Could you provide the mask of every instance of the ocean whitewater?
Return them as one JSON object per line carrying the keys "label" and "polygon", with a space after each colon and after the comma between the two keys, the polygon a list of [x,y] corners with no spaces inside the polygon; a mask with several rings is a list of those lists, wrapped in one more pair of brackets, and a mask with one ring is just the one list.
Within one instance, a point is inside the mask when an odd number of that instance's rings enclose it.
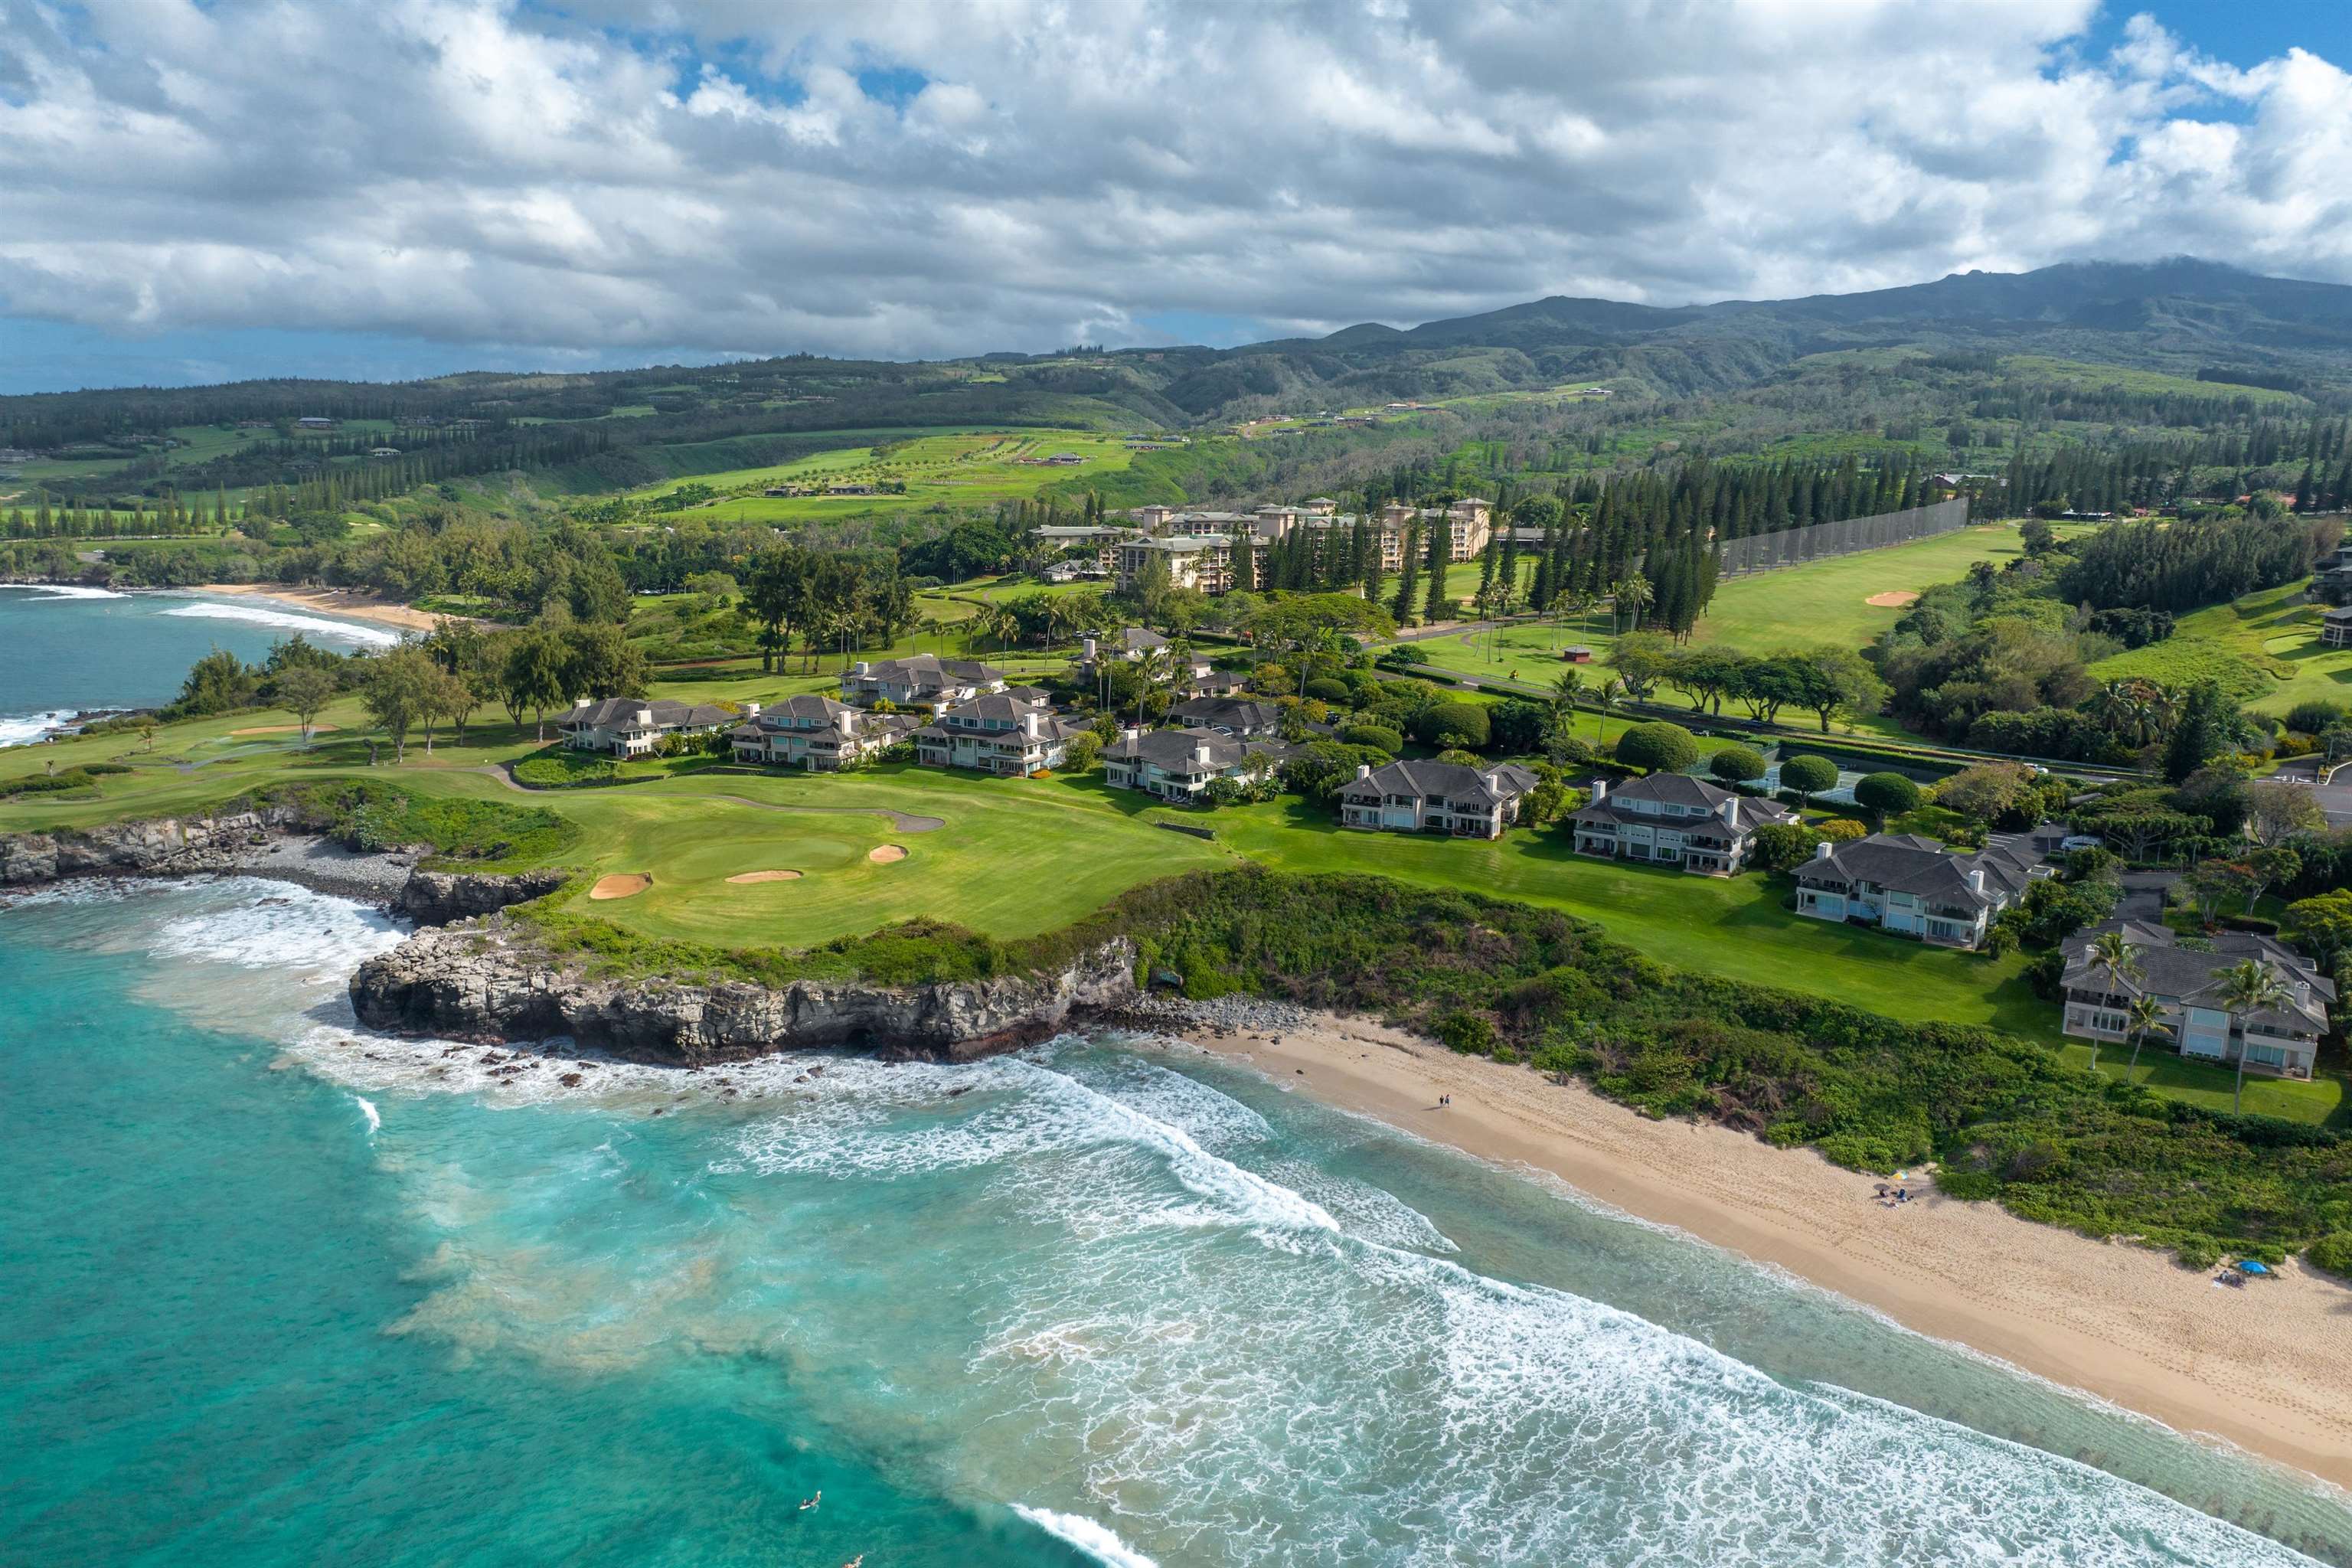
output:
{"label": "ocean whitewater", "polygon": [[0,909],[0,1167],[15,1212],[0,1243],[0,1426],[11,1452],[0,1535],[23,1560],[183,1563],[572,1562],[593,1563],[1161,1564],[2252,1565],[2352,1561],[2352,1518],[2336,1494],[1940,1345],[1708,1247],[1316,1104],[1233,1065],[1128,1037],[1073,1038],[956,1068],[807,1056],[684,1074],[574,1056],[375,1037],[352,1025],[342,978],[401,933],[361,905],[261,881],[231,879],[49,891]]}

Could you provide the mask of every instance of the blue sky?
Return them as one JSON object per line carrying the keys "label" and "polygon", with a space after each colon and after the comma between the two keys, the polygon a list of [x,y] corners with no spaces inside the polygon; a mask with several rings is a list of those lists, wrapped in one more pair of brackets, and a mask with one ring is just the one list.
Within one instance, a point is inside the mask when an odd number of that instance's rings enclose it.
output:
{"label": "blue sky", "polygon": [[465,369],[586,369],[793,352],[902,358],[1105,343],[1233,343],[1376,320],[1405,324],[1562,292],[1658,302],[1840,291],[2085,258],[2197,253],[2276,273],[2352,281],[2352,0],[2101,6],[2088,0],[1685,0],[1641,12],[1619,0],[1565,0],[1549,11],[1493,0],[1404,0],[1372,14],[1349,0],[1203,9],[1184,0],[997,0],[985,10],[898,0],[831,7],[671,0],[665,31],[645,32],[629,0],[384,0],[368,7],[285,11],[264,0],[18,0],[0,68],[0,392],[297,374],[392,380]]}

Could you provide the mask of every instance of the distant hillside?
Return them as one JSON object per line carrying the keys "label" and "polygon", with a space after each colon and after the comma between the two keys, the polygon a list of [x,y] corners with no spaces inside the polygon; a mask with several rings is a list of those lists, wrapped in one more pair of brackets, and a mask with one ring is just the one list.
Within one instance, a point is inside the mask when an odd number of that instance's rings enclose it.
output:
{"label": "distant hillside", "polygon": [[[2261,414],[2292,420],[2352,407],[2352,287],[2261,277],[2211,262],[2173,259],[2142,264],[2078,263],[2013,275],[1976,272],[1874,292],[1667,308],[1555,297],[1402,330],[1375,323],[1241,347],[1083,350],[923,363],[830,360],[811,356],[584,374],[473,373],[396,384],[281,380],[183,389],[121,389],[0,398],[0,449],[22,449],[8,478],[59,495],[161,495],[288,484],[378,460],[382,447],[420,461],[434,480],[521,469],[559,492],[598,492],[786,461],[858,431],[1060,427],[1139,435],[1412,402],[1450,402],[1418,439],[1570,442],[1601,463],[1699,449],[1720,455],[1779,448],[1792,441],[1895,442],[1936,461],[1960,452],[1937,433],[1964,426],[1972,462],[2012,441],[2108,439],[2123,427],[2154,436],[2255,417],[2242,389],[2263,388],[2309,400]],[[1197,499],[1247,484],[1357,482],[1366,465],[1426,458],[1362,426],[1326,430],[1305,461],[1203,450],[1143,466],[1125,483]],[[1615,400],[1580,416],[1521,415],[1550,389],[1605,382]]]}
{"label": "distant hillside", "polygon": [[1318,339],[1268,342],[1214,354],[1165,389],[1170,400],[1205,417],[1240,395],[1382,393],[1393,397],[1445,396],[1581,378],[1631,377],[1662,396],[1727,391],[1753,383],[1807,355],[1837,350],[1901,346],[1939,351],[2029,353],[2264,385],[2352,386],[2352,287],[2262,277],[2215,263],[2179,258],[2144,264],[2080,262],[2020,274],[1967,273],[1929,283],[1853,294],[1663,309],[1608,300],[1557,297],[1402,330],[1366,322]]}

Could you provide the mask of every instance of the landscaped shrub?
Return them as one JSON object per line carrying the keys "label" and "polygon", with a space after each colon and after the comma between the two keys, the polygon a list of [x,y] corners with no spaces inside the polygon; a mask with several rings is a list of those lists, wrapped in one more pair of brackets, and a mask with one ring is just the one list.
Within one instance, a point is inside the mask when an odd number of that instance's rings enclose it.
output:
{"label": "landscaped shrub", "polygon": [[1652,721],[1632,725],[1620,737],[1613,751],[1618,763],[1653,772],[1680,772],[1695,764],[1699,755],[1696,742],[1685,728],[1667,721]]}
{"label": "landscaped shrub", "polygon": [[1364,721],[1356,721],[1344,726],[1339,731],[1339,739],[1348,744],[1378,749],[1392,756],[1402,752],[1404,739],[1398,731],[1384,725]]}
{"label": "landscaped shrub", "polygon": [[1708,758],[1708,771],[1717,779],[1727,784],[1746,783],[1762,778],[1766,772],[1765,758],[1755,749],[1743,745],[1729,745],[1717,750]]}
{"label": "landscaped shrub", "polygon": [[1782,760],[1780,769],[1780,782],[1785,789],[1795,792],[1802,801],[1836,785],[1839,769],[1829,759],[1814,754],[1801,754]]}
{"label": "landscaped shrub", "polygon": [[1425,744],[1439,747],[1457,747],[1474,751],[1484,750],[1491,742],[1491,727],[1486,706],[1454,700],[1433,703],[1423,710],[1413,720],[1413,734]]}
{"label": "landscaped shrub", "polygon": [[518,783],[539,788],[562,788],[597,785],[614,782],[621,776],[617,763],[611,758],[564,748],[552,748],[513,763],[512,773]]}
{"label": "landscaped shrub", "polygon": [[2340,1276],[2352,1277],[2352,1229],[2332,1231],[2312,1244],[2305,1253],[2305,1261],[2315,1267]]}
{"label": "landscaped shrub", "polygon": [[1869,773],[1855,784],[1853,794],[1857,805],[1881,817],[1911,810],[1920,804],[1923,793],[1917,784],[1905,775],[1891,771]]}
{"label": "landscaped shrub", "polygon": [[1756,860],[1768,870],[1786,871],[1811,858],[1822,837],[1812,828],[1795,823],[1768,823],[1759,827],[1754,837],[1754,848]]}
{"label": "landscaped shrub", "polygon": [[1300,694],[1308,699],[1343,705],[1349,704],[1353,699],[1352,689],[1344,681],[1328,677],[1319,677],[1307,682]]}
{"label": "landscaped shrub", "polygon": [[1837,816],[1827,818],[1813,826],[1821,840],[1833,843],[1855,841],[1867,836],[1868,830],[1865,825],[1851,817]]}

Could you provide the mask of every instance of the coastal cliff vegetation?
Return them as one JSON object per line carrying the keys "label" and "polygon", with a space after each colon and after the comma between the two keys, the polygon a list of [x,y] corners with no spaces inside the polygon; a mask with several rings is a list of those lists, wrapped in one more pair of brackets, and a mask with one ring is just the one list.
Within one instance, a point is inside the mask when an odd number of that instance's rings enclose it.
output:
{"label": "coastal cliff vegetation", "polygon": [[1653,1115],[1704,1117],[1852,1168],[1885,1172],[1936,1161],[1938,1184],[1957,1197],[1994,1200],[2021,1217],[2169,1249],[2196,1268],[2226,1254],[2277,1258],[2306,1247],[2342,1256],[2352,1230],[2352,1142],[2324,1128],[2186,1105],[2069,1066],[2050,1047],[1978,1026],[1896,1021],[1831,1000],[1664,966],[1559,910],[1368,876],[1295,875],[1250,868],[1174,876],[1129,890],[1093,916],[1045,935],[1003,942],[940,921],[908,921],[801,952],[656,941],[567,910],[561,893],[510,912],[537,926],[543,942],[609,975],[690,975],[777,985],[809,977],[919,984],[1049,970],[1119,935],[1137,942],[1139,980],[1203,998],[1241,992],[1382,1016],[1469,1052],[1589,1082],[1601,1093]]}

